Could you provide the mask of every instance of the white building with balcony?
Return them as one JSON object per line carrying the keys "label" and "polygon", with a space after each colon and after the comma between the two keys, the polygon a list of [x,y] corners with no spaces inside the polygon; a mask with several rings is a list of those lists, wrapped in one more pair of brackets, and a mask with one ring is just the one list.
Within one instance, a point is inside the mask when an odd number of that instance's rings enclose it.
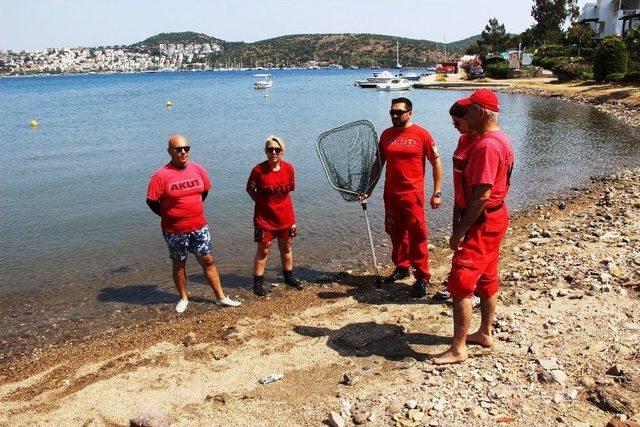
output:
{"label": "white building with balcony", "polygon": [[628,30],[633,27],[640,25],[640,0],[597,0],[597,3],[586,3],[578,19],[578,23],[590,25],[596,34],[596,38],[600,39],[612,35],[618,35],[622,36]]}

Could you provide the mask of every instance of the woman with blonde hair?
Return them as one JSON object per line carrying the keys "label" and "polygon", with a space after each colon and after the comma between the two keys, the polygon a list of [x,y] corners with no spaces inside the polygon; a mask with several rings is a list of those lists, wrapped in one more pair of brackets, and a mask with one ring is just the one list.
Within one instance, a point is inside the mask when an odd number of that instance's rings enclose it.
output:
{"label": "woman with blonde hair", "polygon": [[254,260],[254,279],[253,292],[259,296],[264,296],[268,292],[264,282],[264,272],[271,245],[277,238],[285,284],[302,291],[302,285],[293,273],[292,239],[297,234],[293,204],[289,193],[295,189],[295,171],[291,164],[282,160],[285,150],[285,144],[282,138],[272,135],[266,139],[264,149],[267,160],[256,165],[252,170],[247,183],[246,191],[255,203],[254,214],[254,241],[258,244]]}

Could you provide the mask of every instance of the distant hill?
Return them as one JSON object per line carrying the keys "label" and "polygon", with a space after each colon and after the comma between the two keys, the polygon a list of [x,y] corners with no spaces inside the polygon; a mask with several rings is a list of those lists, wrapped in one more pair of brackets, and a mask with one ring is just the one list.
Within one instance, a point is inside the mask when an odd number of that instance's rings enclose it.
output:
{"label": "distant hill", "polygon": [[247,66],[278,66],[299,65],[314,60],[322,64],[337,64],[347,67],[351,66],[366,67],[376,66],[389,67],[396,65],[396,41],[399,46],[400,63],[404,66],[424,67],[456,57],[464,52],[468,46],[475,43],[479,36],[447,44],[447,58],[444,53],[444,45],[433,41],[374,34],[302,34],[282,36],[252,43],[238,42],[229,42],[202,34],[191,32],[162,33],[131,46],[139,48],[143,46],[150,48],[156,47],[161,43],[165,44],[216,43],[222,46],[222,51],[210,54],[210,61],[215,67],[231,63]]}
{"label": "distant hill", "polygon": [[139,47],[143,46],[150,47],[156,47],[160,44],[168,44],[172,43],[175,44],[179,43],[186,44],[203,44],[208,43],[221,44],[225,43],[223,40],[212,37],[202,33],[188,32],[174,32],[172,33],[161,33],[146,39],[131,46],[134,47]]}
{"label": "distant hill", "polygon": [[481,35],[478,34],[465,39],[446,44],[448,48],[455,52],[464,53],[468,47],[472,45],[476,45],[478,40],[482,39]]}

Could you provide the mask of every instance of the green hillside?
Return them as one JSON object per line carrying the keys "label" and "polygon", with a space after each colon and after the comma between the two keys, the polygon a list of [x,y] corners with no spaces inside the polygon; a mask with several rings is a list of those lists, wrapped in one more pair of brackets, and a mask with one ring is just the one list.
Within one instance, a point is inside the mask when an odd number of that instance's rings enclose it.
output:
{"label": "green hillside", "polygon": [[172,33],[161,33],[146,39],[131,46],[134,47],[138,47],[145,46],[151,48],[156,47],[160,44],[171,44],[169,43],[178,44],[178,43],[185,44],[203,44],[208,43],[223,44],[225,41],[201,33],[189,32],[174,32]]}
{"label": "green hillside", "polygon": [[209,61],[213,66],[224,66],[231,63],[246,66],[282,66],[301,65],[313,60],[325,65],[338,64],[344,67],[354,66],[363,67],[379,66],[390,67],[396,65],[396,41],[399,47],[400,63],[404,66],[424,67],[433,65],[438,62],[453,59],[464,52],[468,46],[475,43],[479,36],[447,44],[447,57],[444,56],[444,44],[430,41],[374,34],[302,34],[283,36],[251,43],[239,42],[228,42],[202,34],[190,32],[180,33],[161,33],[136,44],[132,47],[155,48],[161,43],[167,44],[216,43],[222,46],[222,51],[210,54]]}

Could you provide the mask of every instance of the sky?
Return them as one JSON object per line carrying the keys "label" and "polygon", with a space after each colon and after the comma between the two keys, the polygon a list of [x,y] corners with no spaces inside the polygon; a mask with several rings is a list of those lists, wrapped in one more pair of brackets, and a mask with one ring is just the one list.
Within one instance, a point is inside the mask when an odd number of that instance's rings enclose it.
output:
{"label": "sky", "polygon": [[[510,33],[520,33],[535,23],[530,15],[532,0],[251,0],[0,0],[0,49],[16,49],[38,50],[54,47],[98,46],[132,44],[161,32],[195,31],[225,40],[251,42],[289,34],[314,33],[371,33],[437,41],[453,42],[480,33],[490,18],[496,17]],[[588,0],[578,0],[581,8]]]}

